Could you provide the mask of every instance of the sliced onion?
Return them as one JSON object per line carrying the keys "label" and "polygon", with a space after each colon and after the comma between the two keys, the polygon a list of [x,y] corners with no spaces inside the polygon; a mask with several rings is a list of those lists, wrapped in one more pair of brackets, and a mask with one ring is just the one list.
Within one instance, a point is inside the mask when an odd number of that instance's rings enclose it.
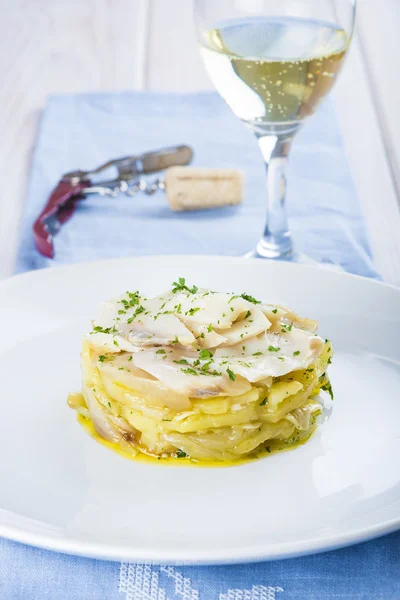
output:
{"label": "sliced onion", "polygon": [[117,443],[121,440],[121,434],[117,428],[111,424],[96,398],[90,390],[86,388],[84,391],[84,397],[90,413],[90,418],[97,433],[106,440]]}

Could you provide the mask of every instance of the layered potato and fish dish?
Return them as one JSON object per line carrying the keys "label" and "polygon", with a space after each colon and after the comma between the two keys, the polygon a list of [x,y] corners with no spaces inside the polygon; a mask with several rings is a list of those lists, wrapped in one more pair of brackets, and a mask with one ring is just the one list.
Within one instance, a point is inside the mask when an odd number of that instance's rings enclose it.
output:
{"label": "layered potato and fish dish", "polygon": [[69,395],[68,404],[77,411],[79,420],[99,441],[129,457],[150,457],[160,460],[224,465],[268,455],[275,451],[289,448],[309,438],[316,426],[322,409],[318,396],[321,389],[333,395],[326,371],[332,356],[331,344],[317,335],[317,322],[303,318],[285,306],[266,303],[246,293],[238,294],[218,292],[190,286],[180,277],[168,291],[154,298],[147,298],[138,291],[129,291],[101,305],[90,332],[84,336],[82,354],[82,392]]}

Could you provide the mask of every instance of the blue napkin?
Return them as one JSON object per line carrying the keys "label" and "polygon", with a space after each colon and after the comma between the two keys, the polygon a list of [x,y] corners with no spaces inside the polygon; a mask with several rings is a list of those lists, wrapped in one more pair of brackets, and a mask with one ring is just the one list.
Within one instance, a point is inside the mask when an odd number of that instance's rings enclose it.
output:
{"label": "blue napkin", "polygon": [[[126,93],[117,95],[103,94],[51,98],[43,117],[34,156],[31,183],[23,220],[17,264],[17,271],[91,259],[139,254],[176,253],[196,253],[240,255],[255,245],[264,221],[265,189],[263,165],[254,139],[214,94],[176,95]],[[105,562],[66,556],[0,539],[0,598],[7,600],[33,599],[74,600],[331,600],[370,599],[395,600],[400,599],[400,533],[395,533],[370,542],[320,555],[257,564],[210,567],[177,567]],[[153,149],[179,143],[192,143],[196,153],[194,165],[244,168],[246,179],[246,197],[243,207],[178,215],[171,212],[163,195],[110,199],[93,197],[81,203],[76,213],[55,239],[56,258],[52,262],[40,256],[32,244],[31,225],[62,172],[78,168],[90,168],[109,158]],[[300,134],[295,144],[291,165],[289,203],[291,223],[299,249],[317,260],[336,262],[350,272],[376,277],[367,243],[364,223],[343,150],[333,107],[327,102]]]}
{"label": "blue napkin", "polygon": [[[23,223],[17,266],[18,271],[53,265],[96,259],[144,254],[206,254],[241,255],[254,248],[262,232],[265,219],[265,170],[255,138],[230,111],[216,94],[177,95],[144,93],[96,94],[51,98],[43,116],[33,162],[31,182]],[[122,194],[117,198],[93,196],[80,203],[76,213],[55,238],[55,260],[46,260],[35,251],[31,231],[32,224],[61,175],[67,171],[92,168],[109,159],[155,149],[181,143],[192,145],[195,152],[194,165],[209,167],[230,167],[244,169],[246,181],[246,200],[241,207],[189,213],[172,213],[162,191],[151,197],[141,194],[132,199]],[[320,262],[333,262],[342,265],[347,271],[368,276],[376,276],[369,252],[364,223],[344,152],[333,107],[327,102],[300,133],[294,145],[289,177],[289,202],[290,221],[298,249]]]}

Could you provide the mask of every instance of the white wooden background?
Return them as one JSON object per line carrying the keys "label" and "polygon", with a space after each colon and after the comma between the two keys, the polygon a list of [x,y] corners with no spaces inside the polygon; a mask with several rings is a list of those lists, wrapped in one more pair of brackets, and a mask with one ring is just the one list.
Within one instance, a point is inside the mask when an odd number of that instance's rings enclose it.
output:
{"label": "white wooden background", "polygon": [[[0,278],[12,273],[15,256],[18,224],[25,196],[33,143],[40,113],[49,93],[129,89],[192,91],[211,87],[197,52],[191,18],[192,0],[0,0],[0,20],[2,27],[0,45]],[[358,29],[349,59],[335,92],[336,99],[347,152],[366,218],[376,265],[386,281],[400,285],[400,92],[398,58],[398,33],[400,26],[400,0],[359,0]]]}

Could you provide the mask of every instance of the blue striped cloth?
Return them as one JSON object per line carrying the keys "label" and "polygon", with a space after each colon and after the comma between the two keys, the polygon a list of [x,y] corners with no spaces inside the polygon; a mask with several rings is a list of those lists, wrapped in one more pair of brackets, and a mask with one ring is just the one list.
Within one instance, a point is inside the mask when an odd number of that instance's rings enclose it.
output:
{"label": "blue striped cloth", "polygon": [[[265,191],[264,170],[255,140],[214,94],[174,95],[124,93],[74,96],[51,98],[44,113],[35,150],[29,193],[23,217],[17,271],[99,258],[156,253],[196,253],[240,255],[255,245],[264,221]],[[369,599],[398,600],[400,596],[400,534],[396,533],[364,544],[315,556],[240,566],[178,567],[106,562],[72,557],[32,548],[6,540],[0,540],[0,598],[7,600],[35,600],[314,600]],[[80,204],[77,212],[56,238],[56,258],[52,262],[38,255],[33,244],[30,226],[62,172],[78,168],[90,168],[107,159],[179,143],[190,143],[195,149],[195,164],[210,167],[238,167],[244,169],[246,180],[246,198],[242,207],[179,215],[170,212],[164,196],[108,199],[93,196]],[[319,260],[341,264],[348,271],[367,276],[376,276],[368,247],[364,222],[344,153],[332,104],[326,103],[300,134],[295,144],[291,165],[289,200],[291,223],[299,249]]]}

